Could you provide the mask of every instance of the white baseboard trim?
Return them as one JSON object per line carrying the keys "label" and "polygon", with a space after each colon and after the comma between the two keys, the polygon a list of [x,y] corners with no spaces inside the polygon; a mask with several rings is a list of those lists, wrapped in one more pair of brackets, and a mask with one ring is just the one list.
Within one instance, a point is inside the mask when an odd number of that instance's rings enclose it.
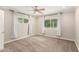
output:
{"label": "white baseboard trim", "polygon": [[[70,39],[62,37],[52,36],[45,35],[41,34],[37,34],[38,35],[41,35],[54,38],[66,40],[73,41],[75,40],[71,39]],[[34,35],[29,35],[26,37],[26,36],[19,38],[17,38],[3,43],[5,44],[18,40],[25,38],[33,36],[37,35],[36,34],[33,34]]]}
{"label": "white baseboard trim", "polygon": [[30,37],[29,35],[27,36],[23,36],[25,37],[18,38],[5,42],[3,43],[6,44],[12,42],[25,38]]}
{"label": "white baseboard trim", "polygon": [[36,35],[34,34],[26,36],[19,38],[18,38],[5,42],[3,43],[6,44],[12,42],[25,38],[30,37]]}
{"label": "white baseboard trim", "polygon": [[60,39],[72,41],[73,41],[75,40],[67,38],[61,37],[60,38]]}
{"label": "white baseboard trim", "polygon": [[76,46],[79,52],[79,47],[77,41],[75,41]]}
{"label": "white baseboard trim", "polygon": [[54,38],[66,40],[73,41],[75,40],[63,37],[51,36],[40,34],[38,35],[41,35]]}

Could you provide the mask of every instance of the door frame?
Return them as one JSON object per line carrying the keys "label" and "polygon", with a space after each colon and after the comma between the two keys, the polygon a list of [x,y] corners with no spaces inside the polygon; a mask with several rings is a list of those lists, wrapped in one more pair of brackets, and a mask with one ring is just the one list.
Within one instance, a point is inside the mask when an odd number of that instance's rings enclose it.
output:
{"label": "door frame", "polygon": [[[2,26],[1,24],[2,28],[3,28],[1,33],[0,34],[2,38],[0,45],[1,44],[0,50],[4,49],[4,10],[1,10],[0,8],[0,12],[2,17],[2,22],[1,20],[2,24]],[[0,39],[1,39],[1,38],[0,37]]]}

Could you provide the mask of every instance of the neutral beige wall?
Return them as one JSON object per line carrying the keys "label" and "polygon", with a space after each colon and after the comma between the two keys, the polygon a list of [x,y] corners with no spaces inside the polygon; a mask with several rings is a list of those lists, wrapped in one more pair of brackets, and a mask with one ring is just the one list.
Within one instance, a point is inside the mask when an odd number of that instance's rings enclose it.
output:
{"label": "neutral beige wall", "polygon": [[79,51],[79,7],[76,8],[75,18],[76,22],[75,20],[76,24],[76,38],[75,42],[78,48]]}
{"label": "neutral beige wall", "polygon": [[35,35],[37,31],[36,30],[36,20],[34,16],[30,16],[30,35]]}
{"label": "neutral beige wall", "polygon": [[[75,30],[74,26],[75,28],[74,23],[74,12],[70,13],[64,13],[62,17],[62,27],[61,28],[62,32],[61,30],[62,36],[62,37],[74,40],[75,38]],[[13,30],[13,26],[12,28],[13,24],[13,13],[11,11],[5,10],[5,39],[6,37],[5,41],[9,41],[12,37],[13,33],[12,34]],[[31,17],[31,25],[29,26],[33,27],[31,29],[31,34],[41,34],[43,31],[43,25],[44,17]]]}
{"label": "neutral beige wall", "polygon": [[58,24],[57,28],[45,28],[44,26],[44,29],[45,35],[49,36],[54,37],[61,35],[60,31],[61,33],[60,26],[61,14],[59,14],[55,15],[45,16],[45,19],[50,19],[48,20],[53,19],[58,19]]}
{"label": "neutral beige wall", "polygon": [[[13,39],[16,38],[15,35],[17,35],[17,38],[21,38],[25,36],[27,36],[27,31],[29,30],[27,28],[28,28],[28,24],[22,23],[21,25],[20,23],[19,24],[17,19],[17,17],[24,16],[24,15],[17,14],[13,12],[8,10],[4,10],[4,23],[5,23],[4,26],[5,26],[5,40],[4,40],[6,42],[9,41]],[[15,31],[14,31],[14,24],[16,25],[17,28],[16,29],[17,34],[15,33]],[[14,23],[14,19],[16,23],[18,23],[17,25]],[[16,19],[13,17],[16,16]],[[27,17],[27,16],[26,16]],[[17,27],[18,26],[18,27]]]}
{"label": "neutral beige wall", "polygon": [[41,26],[42,22],[41,21],[42,19],[40,17],[36,16],[31,16],[30,19],[30,28],[31,32],[30,30],[30,35],[36,35],[41,33],[42,31]]}
{"label": "neutral beige wall", "polygon": [[[75,12],[70,12],[66,13],[63,13],[61,21],[60,25],[61,23],[61,37],[66,39],[69,40],[73,41],[75,38]],[[36,30],[37,32],[35,33],[42,33],[42,30],[44,30],[43,27],[42,22],[43,24],[44,18],[45,17],[39,17],[38,20],[37,18],[35,23],[38,24],[36,26]],[[50,34],[53,32],[47,31],[49,36],[52,36],[54,34]]]}
{"label": "neutral beige wall", "polygon": [[0,10],[0,49],[1,51],[4,47],[4,32],[3,34],[4,30],[4,11],[2,10]]}
{"label": "neutral beige wall", "polygon": [[61,29],[62,37],[64,38],[68,38],[70,40],[74,40],[75,38],[75,12],[72,12],[68,13],[64,13],[62,16],[62,20],[61,24],[62,22],[61,26],[62,24]]}
{"label": "neutral beige wall", "polygon": [[29,16],[25,15],[19,13],[15,13],[14,16],[14,32],[15,38],[21,38],[29,36],[28,35],[28,23],[23,23],[25,22],[20,23],[18,20],[19,17],[23,17],[28,19],[28,17]]}
{"label": "neutral beige wall", "polygon": [[8,10],[4,10],[4,23],[5,29],[4,27],[5,35],[5,41],[4,39],[5,42],[10,40],[12,37],[12,26],[13,22],[12,24],[13,20],[13,13],[12,12]]}
{"label": "neutral beige wall", "polygon": [[41,20],[43,20],[39,17],[37,15],[35,18],[35,34],[41,34],[42,30],[41,27],[42,23]]}
{"label": "neutral beige wall", "polygon": [[38,17],[34,17],[34,21],[33,19],[34,23],[33,27],[34,29],[34,34],[36,35],[38,33],[39,29],[38,25],[39,23],[38,24],[39,18]]}

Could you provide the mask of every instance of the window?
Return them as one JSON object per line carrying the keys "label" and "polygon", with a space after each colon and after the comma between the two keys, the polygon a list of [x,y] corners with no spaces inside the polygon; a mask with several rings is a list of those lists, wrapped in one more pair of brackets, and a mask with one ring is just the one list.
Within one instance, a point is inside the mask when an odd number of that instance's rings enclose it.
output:
{"label": "window", "polygon": [[18,22],[21,23],[23,22],[23,19],[22,18],[18,18]]}
{"label": "window", "polygon": [[28,19],[26,18],[18,18],[18,22],[21,23],[28,23]]}
{"label": "window", "polygon": [[28,23],[28,19],[24,19],[24,23]]}
{"label": "window", "polygon": [[52,19],[51,22],[51,26],[52,28],[56,28],[57,26],[57,19]]}
{"label": "window", "polygon": [[47,28],[51,28],[49,27],[53,28],[57,28],[57,19],[50,19],[52,20],[47,19],[46,21],[45,19],[45,27]]}
{"label": "window", "polygon": [[50,27],[50,20],[45,20],[45,27]]}

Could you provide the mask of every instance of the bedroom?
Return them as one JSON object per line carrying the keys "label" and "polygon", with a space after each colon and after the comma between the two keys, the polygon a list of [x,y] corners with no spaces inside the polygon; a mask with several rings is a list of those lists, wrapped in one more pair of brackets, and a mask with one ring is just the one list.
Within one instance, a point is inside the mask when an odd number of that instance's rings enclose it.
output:
{"label": "bedroom", "polygon": [[4,35],[1,37],[3,37],[0,41],[1,46],[0,49],[1,47],[1,52],[27,52],[25,51],[32,52],[78,52],[79,48],[78,33],[79,35],[78,30],[79,29],[78,22],[78,15],[79,9],[78,7],[70,6],[0,6],[0,8],[2,16],[1,16],[3,20],[3,23],[1,21],[1,24],[3,24],[0,28],[4,25],[4,26],[1,33],[3,33],[0,35]]}

